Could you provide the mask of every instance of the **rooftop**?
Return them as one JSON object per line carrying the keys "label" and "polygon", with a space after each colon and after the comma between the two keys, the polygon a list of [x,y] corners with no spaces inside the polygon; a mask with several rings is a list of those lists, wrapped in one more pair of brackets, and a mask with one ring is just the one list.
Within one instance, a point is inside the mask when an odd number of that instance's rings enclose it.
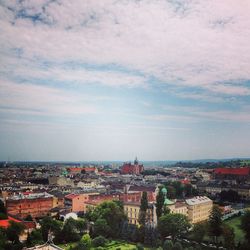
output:
{"label": "rooftop", "polygon": [[196,205],[208,202],[212,202],[211,201],[208,197],[204,196],[198,196],[188,199],[186,199],[186,203],[189,205]]}

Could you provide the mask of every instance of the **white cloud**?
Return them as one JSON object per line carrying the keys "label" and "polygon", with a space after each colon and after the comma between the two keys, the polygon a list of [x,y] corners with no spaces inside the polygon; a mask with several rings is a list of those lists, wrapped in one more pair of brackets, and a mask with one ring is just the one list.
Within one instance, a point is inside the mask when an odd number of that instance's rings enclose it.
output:
{"label": "white cloud", "polygon": [[[33,24],[30,18],[20,18],[14,19],[13,12],[8,11],[5,15],[1,16],[1,46],[4,51],[13,48],[23,48],[23,56],[29,59],[39,58],[49,61],[81,61],[93,64],[117,64],[127,68],[141,71],[145,76],[152,75],[169,84],[190,87],[200,87],[212,93],[235,95],[249,95],[249,87],[242,86],[242,80],[248,80],[250,76],[250,19],[249,15],[250,9],[249,1],[243,0],[240,4],[236,1],[162,1],[94,1],[70,1],[53,2],[45,5],[40,1],[25,1],[20,4],[11,5],[16,11],[25,8],[27,15],[38,15],[39,19]],[[112,86],[118,84],[117,78],[121,79],[120,85],[135,84],[144,85],[143,78],[127,76],[121,77],[115,73],[98,73],[93,77],[89,71],[76,72],[75,77],[80,78],[85,77],[90,80],[101,79]],[[72,78],[72,72],[66,72],[59,77]],[[224,82],[233,82],[231,86],[225,85]],[[10,21],[16,22],[14,26]],[[45,6],[43,12],[41,6]],[[5,4],[10,4],[7,0]]]}
{"label": "white cloud", "polygon": [[95,106],[91,105],[82,99],[80,95],[69,93],[65,91],[47,87],[34,85],[30,84],[19,84],[0,80],[0,105],[1,113],[5,112],[5,113],[36,115],[45,116],[62,116],[64,117],[88,114],[92,114],[98,112]]}

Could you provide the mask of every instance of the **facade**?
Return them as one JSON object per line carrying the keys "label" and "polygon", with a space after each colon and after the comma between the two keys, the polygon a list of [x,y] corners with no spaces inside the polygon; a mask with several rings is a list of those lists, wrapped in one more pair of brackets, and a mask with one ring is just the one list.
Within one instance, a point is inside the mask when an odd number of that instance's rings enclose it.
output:
{"label": "facade", "polygon": [[216,168],[214,171],[214,178],[217,179],[221,179],[236,180],[240,182],[243,181],[249,181],[250,179],[250,167],[244,167],[240,168]]}
{"label": "facade", "polygon": [[129,163],[124,163],[122,167],[121,168],[121,174],[129,174],[138,175],[142,173],[144,169],[143,164],[139,164],[138,159],[137,161],[137,157],[134,162],[134,163],[133,165],[130,161]]}
{"label": "facade", "polygon": [[47,193],[31,193],[27,195],[20,194],[6,199],[6,206],[8,214],[16,216],[23,219],[24,218],[30,215],[34,218],[38,218],[41,217],[46,216],[53,207],[53,196]]}
{"label": "facade", "polygon": [[[139,225],[139,220],[140,206],[140,202],[125,202],[124,205],[124,211],[128,218],[129,223],[137,225]],[[156,210],[154,204],[150,203],[149,202],[149,207],[147,211],[147,215],[146,222],[147,220],[149,224],[153,226],[156,226],[157,222]]]}
{"label": "facade", "polygon": [[188,210],[187,206],[185,202],[176,202],[174,205],[170,206],[169,205],[170,213],[175,213],[182,214],[186,216],[188,216]]}
{"label": "facade", "polygon": [[191,223],[196,223],[207,220],[208,219],[213,205],[213,201],[207,197],[205,196],[199,196],[189,199],[186,200],[186,201],[188,212],[188,217]]}
{"label": "facade", "polygon": [[89,197],[92,195],[98,194],[96,193],[83,193],[81,194],[70,194],[65,196],[64,200],[64,204],[65,208],[70,210],[71,212],[75,212],[86,211],[86,204],[89,200]]}

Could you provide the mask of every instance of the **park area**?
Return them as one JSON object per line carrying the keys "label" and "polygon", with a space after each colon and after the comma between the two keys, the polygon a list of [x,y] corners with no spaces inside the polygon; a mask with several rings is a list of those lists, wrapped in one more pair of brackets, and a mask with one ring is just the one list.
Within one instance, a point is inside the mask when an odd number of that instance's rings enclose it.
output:
{"label": "park area", "polygon": [[[136,245],[134,244],[130,244],[126,242],[122,241],[117,241],[113,240],[109,242],[108,242],[103,249],[114,250],[118,250],[116,249],[123,250],[131,250],[136,249]],[[70,243],[68,244],[61,244],[60,247],[66,250],[70,250],[71,246],[73,247],[76,246],[76,243]],[[96,248],[92,247],[91,250],[100,249],[100,247]]]}
{"label": "park area", "polygon": [[235,240],[236,244],[239,242],[243,242],[244,240],[244,233],[240,227],[241,221],[241,216],[237,216],[239,217],[236,217],[226,220],[225,223],[234,229],[235,236]]}

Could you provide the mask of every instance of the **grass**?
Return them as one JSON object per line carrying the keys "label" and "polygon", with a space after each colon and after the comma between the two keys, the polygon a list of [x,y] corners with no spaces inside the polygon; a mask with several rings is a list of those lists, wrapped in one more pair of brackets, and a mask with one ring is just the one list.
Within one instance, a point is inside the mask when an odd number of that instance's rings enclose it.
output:
{"label": "grass", "polygon": [[135,249],[135,246],[137,245],[126,243],[127,242],[116,241],[113,241],[109,242],[107,245],[106,243],[105,249],[113,250],[117,250],[115,249],[120,248],[120,250],[126,250],[126,249],[130,250]]}
{"label": "grass", "polygon": [[239,216],[240,217],[235,217],[231,219],[226,220],[225,223],[231,227],[234,228],[235,237],[235,241],[236,243],[241,242],[245,241],[244,240],[244,233],[240,227],[241,221],[241,217]]}
{"label": "grass", "polygon": [[[135,249],[136,245],[134,244],[130,244],[126,242],[118,241],[113,241],[113,240],[111,241],[105,245],[104,249],[112,250],[116,250],[118,248],[121,250],[130,250]],[[71,245],[73,248],[78,243],[69,243],[67,244],[62,244],[58,246],[62,248],[64,248],[62,249],[69,250]],[[95,250],[97,248],[91,248],[91,250]]]}

